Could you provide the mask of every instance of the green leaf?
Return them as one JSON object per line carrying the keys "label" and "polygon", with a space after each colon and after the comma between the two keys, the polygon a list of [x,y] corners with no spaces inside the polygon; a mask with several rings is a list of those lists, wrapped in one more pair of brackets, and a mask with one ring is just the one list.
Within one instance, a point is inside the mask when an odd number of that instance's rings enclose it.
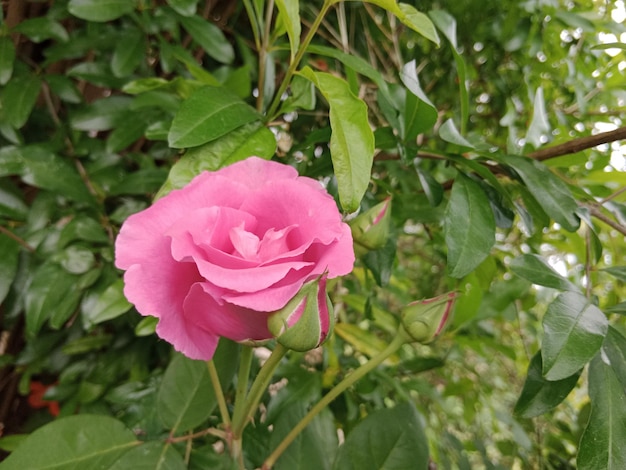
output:
{"label": "green leaf", "polygon": [[512,272],[521,277],[530,281],[535,284],[560,290],[579,291],[578,287],[556,272],[540,257],[534,254],[523,254],[512,261],[509,266]]}
{"label": "green leaf", "polygon": [[333,470],[365,470],[398,469],[427,470],[429,466],[429,455],[428,442],[421,423],[421,419],[414,405],[409,402],[404,402],[391,409],[384,409],[370,414],[349,433],[344,444],[340,447],[333,466]]}
{"label": "green leaf", "polygon": [[605,268],[600,271],[602,271],[606,272],[620,280],[624,282],[626,282],[626,266],[615,266],[613,267]]}
{"label": "green leaf", "polygon": [[126,148],[143,136],[150,123],[149,121],[150,113],[142,112],[129,112],[126,116],[125,124],[118,126],[112,131],[107,139],[106,146],[106,150],[111,153],[118,152]]}
{"label": "green leaf", "polygon": [[123,119],[127,114],[128,109],[132,101],[129,97],[115,96],[110,97],[95,101],[87,106],[82,107],[70,116],[70,125],[74,130],[91,131],[105,131],[114,128],[123,123]]}
{"label": "green leaf", "polygon": [[187,466],[182,456],[168,442],[150,441],[138,446],[127,452],[112,465],[108,470],[186,470]]}
{"label": "green leaf", "polygon": [[28,214],[28,207],[24,201],[22,193],[10,179],[6,178],[0,180],[0,217],[5,217],[9,219],[22,221],[26,219]]}
{"label": "green leaf", "polygon": [[307,110],[313,110],[315,107],[316,99],[314,83],[298,75],[295,75],[290,85],[290,95],[282,104],[279,112],[285,114],[293,111],[302,109]]}
{"label": "green leaf", "polygon": [[207,87],[199,88],[187,100],[183,101],[178,112],[174,118],[168,138],[170,146],[176,148],[195,147],[214,140],[250,122],[260,120],[257,112],[232,92],[222,87]]}
{"label": "green leaf", "polygon": [[143,35],[139,29],[133,29],[126,31],[118,40],[111,61],[111,70],[116,77],[125,77],[131,74],[139,66],[145,55],[145,40]]}
{"label": "green leaf", "polygon": [[624,391],[624,386],[617,378],[609,360],[599,353],[590,364],[588,384],[591,403],[591,412],[588,424],[581,438],[577,460],[577,469],[582,470],[620,470],[626,468],[626,395]]}
{"label": "green leaf", "polygon": [[544,336],[542,345],[543,375],[547,380],[555,381],[566,378],[578,372],[599,351],[608,330],[608,321],[605,315],[583,295],[575,292],[567,292],[559,295],[548,307],[543,319]]}
{"label": "green leaf", "polygon": [[176,12],[183,16],[192,16],[196,14],[198,0],[167,0],[168,5],[172,7]]}
{"label": "green leaf", "polygon": [[460,134],[455,125],[453,119],[449,119],[440,126],[439,131],[439,135],[443,140],[465,148],[471,149],[475,147],[470,143]]}
{"label": "green leaf", "polygon": [[542,87],[538,87],[535,94],[533,112],[533,116],[526,135],[526,141],[533,145],[535,148],[539,147],[545,143],[547,138],[550,134],[551,130],[545,105]]}
{"label": "green leaf", "polygon": [[34,431],[0,466],[10,469],[47,470],[67,470],[108,469],[120,456],[140,443],[132,432],[121,422],[113,418],[106,416],[82,414],[56,420]]}
{"label": "green leaf", "polygon": [[86,330],[94,325],[117,317],[128,311],[132,306],[126,299],[123,292],[124,284],[122,279],[116,279],[110,283],[98,283],[84,295],[80,308],[82,316],[83,326]]}
{"label": "green leaf", "polygon": [[259,122],[255,122],[245,125],[207,144],[188,150],[172,167],[166,181],[157,194],[156,198],[162,197],[173,189],[178,189],[184,186],[202,171],[214,171],[251,156],[257,156],[261,158],[269,159],[274,155],[276,148],[276,140],[273,133]]}
{"label": "green leaf", "polygon": [[[418,11],[411,5],[403,3],[398,3],[394,0],[364,0],[370,3],[372,3],[381,7],[398,17],[401,22],[410,28],[438,45],[439,45],[439,38],[432,22],[426,15]],[[340,0],[334,0],[335,4]]]}
{"label": "green leaf", "polygon": [[[173,433],[181,433],[191,429],[203,423],[212,413],[217,404],[215,393],[210,380],[206,362],[192,360],[177,354],[171,362],[164,375],[157,397],[157,406],[160,417],[166,427]],[[236,343],[222,338],[215,353],[213,360],[216,366],[222,387],[226,391],[232,381],[237,364],[239,347]]]}
{"label": "green leaf", "polygon": [[73,313],[78,305],[82,292],[75,287],[79,277],[69,273],[53,262],[46,262],[35,271],[32,281],[25,296],[26,324],[26,333],[28,337],[35,337],[48,318],[54,319],[55,326],[61,326]]}
{"label": "green leaf", "polygon": [[298,50],[300,45],[301,25],[299,11],[299,0],[276,0],[276,4],[283,22],[286,28],[289,40],[292,60]]}
{"label": "green leaf", "polygon": [[41,86],[41,80],[38,76],[33,75],[26,77],[20,76],[18,77],[14,76],[5,86],[0,97],[2,104],[2,108],[3,118],[14,128],[19,129],[25,125],[38,98]]}
{"label": "green leaf", "polygon": [[77,201],[84,202],[93,202],[94,198],[88,190],[75,167],[71,165],[68,161],[44,148],[37,146],[29,146],[20,148],[23,164],[22,178],[24,182],[34,186],[56,192]]}
{"label": "green leaf", "polygon": [[400,74],[400,78],[402,82],[411,93],[407,95],[404,110],[404,131],[402,135],[404,141],[413,141],[418,134],[428,130],[436,123],[438,114],[437,110],[422,90],[417,75],[415,59],[404,65]]}
{"label": "green leaf", "polygon": [[70,221],[63,228],[59,237],[59,247],[64,247],[71,242],[75,240],[82,240],[97,243],[108,243],[109,239],[106,234],[102,225],[94,219],[86,216],[77,216]]}
{"label": "green leaf", "polygon": [[15,27],[15,31],[22,33],[34,42],[39,43],[48,39],[54,39],[60,42],[67,42],[69,39],[69,35],[63,26],[58,22],[46,16],[27,19]]}
{"label": "green leaf", "polygon": [[548,381],[542,375],[542,359],[540,351],[532,359],[528,369],[527,377],[525,381],[523,389],[514,409],[515,414],[524,418],[532,418],[545,413],[559,405],[568,395],[575,386],[580,376],[581,371],[576,372],[572,376],[556,381]]}
{"label": "green leaf", "polygon": [[489,254],[495,242],[495,221],[487,196],[479,184],[463,174],[459,172],[453,185],[445,216],[445,238],[448,249],[448,268],[450,276],[460,278],[468,274],[480,264]]}
{"label": "green leaf", "polygon": [[70,0],[67,6],[70,13],[78,18],[89,21],[98,22],[106,22],[114,20],[133,11],[135,7],[135,0]]}
{"label": "green leaf", "polygon": [[563,181],[555,175],[544,165],[539,162],[528,158],[512,156],[507,156],[501,161],[515,169],[532,195],[548,215],[567,230],[572,232],[578,229],[580,221],[576,213],[578,206],[569,189]]}
{"label": "green leaf", "polygon": [[136,326],[134,331],[136,336],[141,337],[150,335],[155,333],[157,324],[158,324],[158,319],[155,317],[146,316]]}
{"label": "green leaf", "polygon": [[626,391],[626,338],[615,328],[609,326],[609,330],[602,347],[602,352],[610,362],[610,364],[618,380]]}
{"label": "green leaf", "polygon": [[8,293],[17,271],[20,248],[19,244],[14,240],[5,234],[0,234],[0,303],[1,305]]}
{"label": "green leaf", "polygon": [[15,56],[15,46],[10,36],[4,36],[0,38],[0,85],[4,85],[10,80],[13,73],[13,69]]}
{"label": "green leaf", "polygon": [[327,73],[315,72],[308,67],[304,67],[299,73],[314,83],[328,102],[330,109],[330,123],[332,131],[330,141],[331,158],[338,184],[340,204],[346,212],[352,212],[357,209],[369,183],[375,147],[374,136],[369,124],[366,104],[351,92],[348,83],[342,79]]}
{"label": "green leaf", "polygon": [[192,37],[206,52],[211,57],[217,61],[226,64],[232,63],[234,59],[234,49],[221,30],[214,24],[206,20],[199,16],[179,16],[178,20]]}

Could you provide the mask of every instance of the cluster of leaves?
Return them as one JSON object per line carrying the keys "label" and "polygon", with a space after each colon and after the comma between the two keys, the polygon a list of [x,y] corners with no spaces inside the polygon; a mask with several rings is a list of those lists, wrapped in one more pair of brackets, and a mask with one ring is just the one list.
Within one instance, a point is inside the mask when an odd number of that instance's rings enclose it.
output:
{"label": "cluster of leaves", "polygon": [[[278,382],[264,402],[265,412],[244,436],[247,466],[257,468],[318,397],[367,358],[382,350],[398,330],[398,310],[407,302],[456,289],[460,294],[450,331],[432,347],[408,346],[321,413],[276,463],[276,468],[382,468],[427,468],[430,459],[444,468],[496,467],[621,468],[626,461],[626,342],[623,318],[626,274],[626,172],[616,167],[608,145],[587,150],[586,138],[598,120],[620,126],[625,112],[623,53],[612,57],[599,48],[597,32],[623,34],[624,28],[610,19],[611,7],[589,2],[458,2],[452,5],[422,2],[419,9],[390,0],[364,2],[228,1],[69,0],[36,2],[12,0],[5,5],[0,41],[0,228],[1,420],[11,432],[34,433],[1,438],[2,449],[14,452],[0,468],[39,468],[52,461],[62,464],[121,469],[154,463],[154,468],[229,468],[229,458],[219,450],[218,414],[205,365],[175,355],[154,337],[154,320],[141,318],[123,296],[123,282],[112,264],[115,233],[125,218],[203,170],[214,170],[251,155],[275,158],[325,182],[346,213],[363,210],[392,195],[394,233],[385,246],[360,258],[353,274],[336,285],[333,294],[340,322],[321,356],[294,354],[277,371]],[[52,417],[25,409],[30,383],[34,379],[50,384],[45,399],[60,402],[62,419],[41,428]],[[224,389],[230,394],[239,346],[222,341],[216,361]],[[553,140],[563,152],[535,150]],[[337,428],[346,438],[338,449]]]}

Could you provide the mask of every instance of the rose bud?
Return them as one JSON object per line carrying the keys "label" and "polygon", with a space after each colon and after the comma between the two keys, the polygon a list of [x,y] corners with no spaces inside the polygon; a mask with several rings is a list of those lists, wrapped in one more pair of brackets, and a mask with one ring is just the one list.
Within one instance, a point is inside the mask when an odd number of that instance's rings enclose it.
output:
{"label": "rose bud", "polygon": [[402,323],[406,331],[413,340],[425,344],[432,342],[442,331],[452,310],[456,296],[455,292],[451,292],[432,298],[413,302],[404,307],[401,312]]}
{"label": "rose bud", "polygon": [[332,304],[326,292],[326,275],[305,284],[292,300],[288,302],[286,306],[272,314],[268,320],[268,328],[280,344],[289,349],[302,352],[311,350],[322,344],[332,331],[334,324],[334,313]]}
{"label": "rose bud", "polygon": [[349,223],[356,249],[359,254],[364,254],[368,251],[378,249],[383,247],[388,240],[391,218],[391,198],[388,198],[369,209],[355,218]]}

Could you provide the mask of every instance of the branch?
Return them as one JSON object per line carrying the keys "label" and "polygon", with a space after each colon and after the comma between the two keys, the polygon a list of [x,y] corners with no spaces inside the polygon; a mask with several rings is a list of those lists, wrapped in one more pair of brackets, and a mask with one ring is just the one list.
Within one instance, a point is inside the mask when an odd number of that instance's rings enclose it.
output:
{"label": "branch", "polygon": [[594,135],[583,137],[566,142],[562,144],[528,153],[528,156],[537,160],[541,161],[560,156],[574,153],[606,143],[626,139],[626,126],[614,130]]}

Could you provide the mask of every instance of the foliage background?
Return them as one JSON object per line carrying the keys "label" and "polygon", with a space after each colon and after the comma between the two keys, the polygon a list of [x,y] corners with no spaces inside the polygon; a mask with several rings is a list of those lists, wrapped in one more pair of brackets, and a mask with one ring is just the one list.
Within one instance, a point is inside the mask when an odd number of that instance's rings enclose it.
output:
{"label": "foliage background", "polygon": [[[402,415],[424,427],[432,461],[441,468],[615,468],[626,460],[624,299],[626,275],[626,165],[624,155],[625,63],[623,42],[607,50],[603,44],[624,38],[623,1],[420,1],[414,5],[437,25],[439,46],[389,13],[391,2],[337,2],[324,17],[293,81],[285,81],[298,31],[286,11],[297,2],[244,2],[175,0],[94,2],[90,1],[4,1],[0,46],[0,322],[0,418],[3,450],[13,451],[27,434],[53,419],[48,407],[33,409],[33,383],[49,384],[44,399],[60,404],[60,416],[114,416],[146,441],[146,453],[167,452],[173,468],[206,468],[223,460],[212,435],[201,431],[218,424],[214,397],[185,396],[182,401],[200,411],[193,419],[180,410],[163,411],[182,393],[171,384],[207,384],[206,372],[176,355],[153,335],[154,323],[139,316],[123,297],[121,276],[112,266],[114,237],[126,216],[148,206],[155,195],[181,185],[201,169],[214,169],[253,153],[296,166],[301,174],[321,179],[348,213],[359,207],[358,189],[341,198],[347,175],[336,164],[348,161],[368,187],[360,206],[363,210],[392,195],[393,234],[385,246],[360,258],[353,274],[332,286],[339,321],[335,334],[322,351],[291,355],[277,373],[283,387],[265,397],[263,418],[244,436],[249,467],[257,467],[306,408],[340,378],[388,343],[395,333],[402,305],[454,289],[460,293],[452,325],[434,345],[407,347],[333,403],[278,462],[280,468],[347,468],[347,449],[336,454],[336,428],[345,436],[374,411],[415,404]],[[358,124],[350,142],[331,156],[329,94],[361,98],[367,105],[367,125]],[[206,104],[218,96],[238,106],[232,126],[217,124],[219,113]],[[229,388],[238,347],[225,342],[220,363],[224,387]],[[298,6],[304,34],[318,19],[323,2],[303,2]],[[376,149],[371,170],[353,149],[372,128]],[[309,80],[322,71],[342,80],[317,91]],[[184,110],[207,111],[197,132],[192,132]],[[612,131],[590,143],[586,137]],[[563,155],[550,149],[563,143]]]}

